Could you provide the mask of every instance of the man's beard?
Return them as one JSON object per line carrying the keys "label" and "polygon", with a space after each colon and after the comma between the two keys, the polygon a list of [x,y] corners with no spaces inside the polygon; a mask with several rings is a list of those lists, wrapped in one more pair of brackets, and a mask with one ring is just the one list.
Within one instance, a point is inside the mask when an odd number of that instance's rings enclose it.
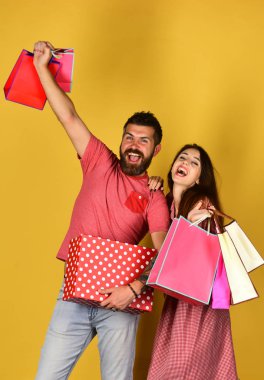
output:
{"label": "man's beard", "polygon": [[[121,146],[120,148],[120,164],[122,171],[126,174],[130,176],[138,176],[142,174],[147,170],[151,163],[154,153],[154,149],[153,151],[149,157],[146,158],[145,159],[143,153],[136,149],[130,149],[126,150],[123,154],[121,151]],[[129,153],[133,153],[138,154],[141,158],[141,163],[139,164],[133,164],[127,163],[126,158],[127,154]]]}

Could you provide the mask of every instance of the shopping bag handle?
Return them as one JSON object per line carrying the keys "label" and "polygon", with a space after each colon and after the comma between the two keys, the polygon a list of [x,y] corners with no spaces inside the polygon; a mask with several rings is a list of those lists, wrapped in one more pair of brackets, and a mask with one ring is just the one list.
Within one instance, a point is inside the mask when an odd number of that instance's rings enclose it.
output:
{"label": "shopping bag handle", "polygon": [[234,220],[235,220],[234,218],[224,213],[219,211],[220,210],[214,209],[210,209],[213,213],[214,214],[218,216],[220,216],[224,218],[226,218],[233,221]]}
{"label": "shopping bag handle", "polygon": [[197,220],[193,222],[191,222],[190,227],[192,226],[196,226],[198,225],[206,219],[211,217],[207,216],[209,215],[205,215],[203,216]]}
{"label": "shopping bag handle", "polygon": [[190,227],[195,226],[197,226],[206,219],[209,218],[207,229],[207,235],[209,235],[210,231],[210,225],[211,217],[207,216],[209,215],[205,215],[203,216],[199,219],[194,222],[190,223]]}
{"label": "shopping bag handle", "polygon": [[60,53],[67,54],[72,54],[72,50],[73,50],[72,48],[68,48],[64,49],[62,48],[59,48],[55,49],[51,49],[51,53],[54,58],[58,59],[62,58],[61,57]]}
{"label": "shopping bag handle", "polygon": [[234,218],[216,209],[213,209],[212,212],[213,212],[213,216],[216,228],[216,232],[219,234],[221,234],[224,230],[224,225],[221,229],[218,221],[218,217],[221,217],[226,218],[232,221],[234,220]]}
{"label": "shopping bag handle", "polygon": [[209,236],[210,230],[210,225],[211,217],[213,217],[215,223],[216,229],[217,234],[221,233],[221,229],[218,220],[218,216],[229,219],[230,220],[235,220],[234,218],[214,208],[209,210],[212,211],[213,215],[211,216],[205,215],[201,217],[201,218],[190,224],[190,228],[192,226],[197,226],[206,219],[209,218],[207,229],[207,233]]}

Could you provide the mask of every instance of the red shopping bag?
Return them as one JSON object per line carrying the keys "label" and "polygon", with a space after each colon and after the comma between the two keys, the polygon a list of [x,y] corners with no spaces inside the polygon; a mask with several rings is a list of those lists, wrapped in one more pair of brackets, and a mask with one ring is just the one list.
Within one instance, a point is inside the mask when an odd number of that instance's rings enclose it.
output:
{"label": "red shopping bag", "polygon": [[[4,87],[4,91],[6,99],[15,102],[32,107],[38,109],[43,110],[46,100],[46,96],[33,63],[33,54],[25,50],[23,50],[20,55]],[[49,65],[49,69],[54,77],[55,77],[61,65],[57,62],[53,61]]]}
{"label": "red shopping bag", "polygon": [[[134,281],[145,269],[157,252],[157,250],[126,243],[122,243],[88,235],[82,235],[71,240],[69,248],[69,252],[66,267],[63,300],[87,304],[95,304],[97,307],[108,295],[99,294],[98,290],[125,285]],[[153,303],[153,290],[148,286],[144,292],[132,301],[128,308],[122,311],[136,312],[145,311],[151,311]]]}
{"label": "red shopping bag", "polygon": [[209,304],[218,262],[221,250],[217,235],[209,233],[198,226],[192,224],[187,220],[181,216],[178,220],[174,219],[148,278],[147,284],[173,297],[181,299],[193,304]]}
{"label": "red shopping bag", "polygon": [[52,62],[56,62],[60,64],[60,69],[55,79],[58,84],[64,92],[71,92],[72,80],[73,73],[74,55],[74,49],[70,48],[66,49],[57,49],[52,51],[53,57],[51,61]]}

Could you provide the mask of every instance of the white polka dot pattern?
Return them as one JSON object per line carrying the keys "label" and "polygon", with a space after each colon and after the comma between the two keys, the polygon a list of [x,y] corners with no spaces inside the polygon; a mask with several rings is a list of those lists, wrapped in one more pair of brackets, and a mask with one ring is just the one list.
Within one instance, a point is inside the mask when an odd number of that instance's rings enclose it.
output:
{"label": "white polka dot pattern", "polygon": [[[124,243],[87,235],[82,235],[75,238],[70,241],[68,258],[66,268],[63,300],[76,302],[93,304],[97,306],[108,296],[99,293],[98,290],[125,285],[134,281],[144,270],[151,260],[157,253],[155,249]],[[125,311],[134,312],[151,311],[153,303],[153,290],[148,287],[136,298],[135,298]]]}

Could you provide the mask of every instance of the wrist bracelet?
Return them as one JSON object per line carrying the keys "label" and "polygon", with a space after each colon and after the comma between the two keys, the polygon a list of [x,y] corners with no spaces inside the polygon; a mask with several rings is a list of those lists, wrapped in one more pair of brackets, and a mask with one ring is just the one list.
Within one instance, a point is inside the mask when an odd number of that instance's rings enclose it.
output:
{"label": "wrist bracelet", "polygon": [[127,284],[127,285],[131,290],[135,296],[136,297],[138,297],[138,295],[134,289],[131,285],[132,284]]}

